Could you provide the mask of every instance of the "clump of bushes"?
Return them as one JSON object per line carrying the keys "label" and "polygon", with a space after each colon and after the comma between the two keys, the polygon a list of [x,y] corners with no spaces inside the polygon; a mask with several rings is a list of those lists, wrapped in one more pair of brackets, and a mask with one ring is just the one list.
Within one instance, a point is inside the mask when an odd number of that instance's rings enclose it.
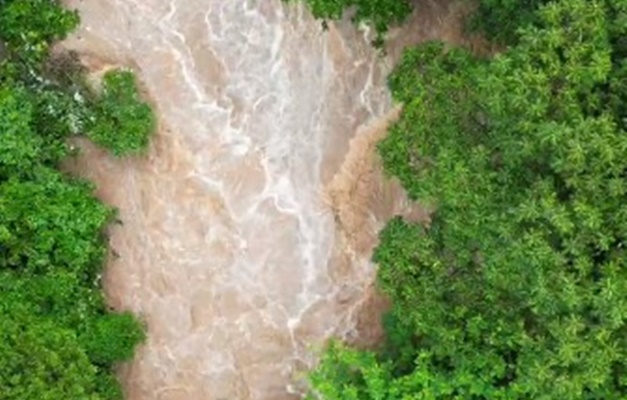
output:
{"label": "clump of bushes", "polygon": [[106,148],[116,155],[141,154],[146,148],[151,134],[155,128],[155,120],[154,115],[149,105],[140,99],[133,72],[121,70],[111,70],[104,75],[102,86],[102,94],[95,100],[92,122],[88,126],[88,136],[96,143]]}

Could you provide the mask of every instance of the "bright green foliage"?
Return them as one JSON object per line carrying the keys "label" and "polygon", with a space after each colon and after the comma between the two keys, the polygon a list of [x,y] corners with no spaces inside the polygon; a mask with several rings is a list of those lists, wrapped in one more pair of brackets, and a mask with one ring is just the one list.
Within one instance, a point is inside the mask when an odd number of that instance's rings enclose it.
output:
{"label": "bright green foliage", "polygon": [[460,49],[447,52],[436,42],[408,51],[390,81],[395,98],[405,104],[403,115],[379,147],[386,170],[400,179],[411,197],[437,207],[427,228],[395,219],[382,231],[374,259],[379,265],[379,286],[393,301],[393,309],[386,322],[389,343],[378,353],[364,353],[333,345],[312,377],[314,388],[326,399],[478,399],[615,400],[627,398],[627,149],[624,34],[627,5],[624,0],[560,0],[540,8],[533,25],[524,25],[514,47],[490,60],[478,60]]}
{"label": "bright green foliage", "polygon": [[120,153],[140,150],[138,146],[145,145],[153,117],[146,105],[138,100],[132,76],[126,72],[112,72],[106,77],[104,95],[98,96],[86,86],[81,69],[73,57],[47,58],[51,41],[64,37],[77,22],[76,14],[63,9],[54,0],[0,0],[0,42],[7,51],[0,55],[0,399],[14,400],[37,399],[47,400],[70,399],[103,400],[121,399],[122,392],[112,370],[114,363],[131,359],[135,346],[145,338],[141,324],[129,313],[109,313],[101,291],[100,274],[106,251],[105,227],[114,215],[113,210],[97,201],[91,184],[68,176],[58,170],[58,163],[71,153],[66,143],[67,138],[83,131],[96,120],[97,134],[110,138],[118,128]]}
{"label": "bright green foliage", "polygon": [[32,131],[30,125],[32,121],[32,107],[23,90],[18,88],[13,90],[6,88],[0,88],[0,132],[2,132],[2,140],[0,140],[0,177],[5,179],[9,176],[21,174],[31,170],[41,156],[42,139]]}
{"label": "bright green foliage", "polygon": [[150,136],[155,128],[155,120],[150,106],[140,99],[133,74],[128,71],[113,70],[106,73],[104,77],[102,94],[95,104],[94,124],[88,127],[88,135],[95,142],[111,151],[116,155],[140,154],[146,148]]}
{"label": "bright green foliage", "polygon": [[[375,354],[368,351],[359,351],[350,349],[338,343],[332,343],[326,351],[319,367],[310,375],[310,380],[318,395],[323,399],[359,400],[364,399],[382,400],[392,398],[389,393],[394,381],[391,363],[379,362]],[[311,395],[309,399],[315,399]]]}
{"label": "bright green foliage", "polygon": [[87,282],[82,274],[58,268],[48,273],[36,275],[32,274],[25,274],[21,271],[13,270],[3,270],[0,274],[0,287],[7,302],[20,303],[24,306],[28,306],[33,314],[46,317],[54,321],[57,325],[76,330],[76,333],[85,331],[100,318],[107,315],[104,299],[97,278]]}
{"label": "bright green foliage", "polygon": [[13,178],[0,185],[0,235],[0,268],[20,268],[35,273],[44,273],[60,266],[85,274],[86,279],[93,279],[94,271],[99,269],[104,257],[101,229],[110,219],[112,212],[93,197],[91,187],[83,182],[72,181],[55,171],[40,169],[33,180],[21,181]]}
{"label": "bright green foliage", "polygon": [[[96,285],[87,286],[70,273],[60,268],[48,274],[28,277],[13,271],[0,271],[0,386],[3,399],[57,399],[62,398],[102,400],[122,399],[121,387],[109,370],[113,362],[127,360],[138,340],[143,337],[140,327],[130,314],[106,314],[100,288]],[[120,341],[111,342],[107,345],[103,342],[100,350],[109,352],[110,356],[106,361],[92,352],[93,347],[89,341],[92,337],[93,326],[104,326],[107,339]]]}
{"label": "bright green foliage", "polygon": [[45,59],[48,54],[49,48],[52,42],[63,38],[77,26],[79,19],[76,13],[62,8],[58,0],[0,0],[0,38],[15,55],[19,56],[20,60],[29,64],[37,64]]}
{"label": "bright green foliage", "polygon": [[403,22],[411,12],[412,9],[409,0],[305,0],[311,9],[314,16],[325,20],[335,20],[339,19],[343,16],[344,12],[350,9],[354,11],[353,18],[353,22],[358,23],[364,23],[374,28],[377,32],[376,44],[382,44],[383,36],[389,29],[393,25]]}
{"label": "bright green foliage", "polygon": [[74,333],[70,330],[62,327],[52,321],[33,315],[30,309],[23,307],[23,303],[6,301],[4,293],[0,293],[0,386],[2,399],[11,400],[39,399],[46,400],[71,399],[88,399],[93,400],[102,399],[96,392],[95,379],[97,371],[81,348]]}

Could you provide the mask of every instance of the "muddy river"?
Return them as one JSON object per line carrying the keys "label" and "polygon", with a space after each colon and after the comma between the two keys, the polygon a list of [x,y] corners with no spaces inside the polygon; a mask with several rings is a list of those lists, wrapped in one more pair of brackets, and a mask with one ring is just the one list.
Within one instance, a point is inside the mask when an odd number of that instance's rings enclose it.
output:
{"label": "muddy river", "polygon": [[304,8],[274,0],[69,0],[66,4],[80,11],[83,25],[64,45],[79,52],[94,74],[115,65],[134,69],[159,118],[159,128],[145,157],[114,159],[87,143],[74,168],[97,184],[99,197],[119,208],[123,225],[111,227],[111,255],[104,282],[112,307],[133,311],[146,322],[149,337],[132,362],[121,367],[119,373],[129,400],[219,400],[250,399],[277,400],[299,398],[303,391],[303,373],[314,363],[319,346],[331,335],[367,345],[380,337],[378,318],[386,303],[373,290],[375,266],[369,261],[378,231],[393,214],[404,214],[411,218],[423,218],[421,211],[409,204],[397,184],[383,179],[373,146],[384,134],[387,123],[397,115],[384,81],[403,44],[425,38],[457,34],[443,29],[453,12],[443,6],[429,6],[408,25],[405,32],[393,32],[389,54],[385,56],[371,48],[366,34],[347,23],[333,24],[326,33]]}

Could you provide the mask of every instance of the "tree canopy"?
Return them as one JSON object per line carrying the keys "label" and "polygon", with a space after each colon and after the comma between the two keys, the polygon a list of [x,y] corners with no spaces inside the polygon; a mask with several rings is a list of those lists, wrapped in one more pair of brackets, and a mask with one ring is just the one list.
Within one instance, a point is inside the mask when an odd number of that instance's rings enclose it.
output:
{"label": "tree canopy", "polygon": [[[623,0],[557,0],[549,2],[507,2],[509,8],[476,15],[486,24],[507,23],[507,50],[489,59],[479,59],[463,49],[446,49],[442,43],[430,43],[407,50],[389,82],[395,99],[405,105],[401,117],[378,147],[388,173],[399,178],[412,198],[435,207],[430,224],[424,227],[395,217],[381,233],[375,255],[380,289],[392,300],[393,308],[386,317],[387,341],[378,351],[358,351],[334,342],[310,377],[315,393],[325,399],[608,399],[627,399],[627,123],[627,2]],[[483,1],[483,7],[506,2]]]}
{"label": "tree canopy", "polygon": [[67,175],[59,170],[59,162],[74,154],[66,141],[69,137],[83,132],[118,155],[135,154],[144,149],[154,126],[154,117],[148,106],[140,99],[132,73],[125,71],[110,71],[105,78],[102,93],[85,84],[83,69],[70,54],[50,56],[52,42],[65,37],[78,23],[78,15],[61,7],[59,2],[50,0],[0,0],[0,394],[1,399],[75,399],[112,400],[122,398],[121,389],[112,372],[114,363],[131,359],[135,347],[144,337],[143,326],[130,312],[110,313],[102,295],[100,277],[107,252],[105,228],[116,212],[95,198],[93,184]]}

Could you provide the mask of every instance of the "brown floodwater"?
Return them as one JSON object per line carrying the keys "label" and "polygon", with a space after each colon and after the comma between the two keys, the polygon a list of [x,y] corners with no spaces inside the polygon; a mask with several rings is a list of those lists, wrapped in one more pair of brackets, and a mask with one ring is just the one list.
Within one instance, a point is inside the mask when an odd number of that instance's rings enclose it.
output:
{"label": "brown floodwater", "polygon": [[83,25],[63,46],[78,51],[94,74],[116,65],[134,69],[159,118],[159,127],[145,157],[116,159],[82,140],[83,154],[70,168],[95,182],[101,199],[119,208],[123,224],[110,227],[111,255],[104,278],[108,299],[115,309],[132,310],[146,322],[148,337],[133,359],[119,371],[128,400],[293,399],[304,393],[303,374],[315,361],[317,352],[326,339],[333,336],[368,345],[380,338],[379,316],[385,304],[373,288],[375,269],[370,260],[378,229],[395,213],[422,220],[425,213],[409,203],[398,185],[383,178],[374,147],[399,110],[393,107],[384,79],[403,45],[428,38],[455,35],[446,19],[456,14],[448,6],[427,4],[402,32],[394,32],[388,55],[377,53],[369,44],[367,34],[346,23],[333,24],[326,33],[302,6],[287,6],[276,0],[67,0],[68,6],[79,9]]}

